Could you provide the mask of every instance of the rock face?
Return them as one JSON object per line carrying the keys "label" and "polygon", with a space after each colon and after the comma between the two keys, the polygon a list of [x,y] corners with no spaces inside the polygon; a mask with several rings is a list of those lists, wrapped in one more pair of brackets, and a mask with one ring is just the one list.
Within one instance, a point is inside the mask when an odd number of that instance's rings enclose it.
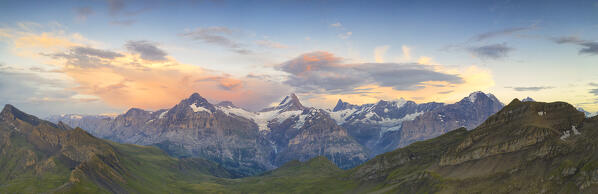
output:
{"label": "rock face", "polygon": [[[118,142],[145,145],[156,145],[172,155],[180,157],[201,157],[221,164],[225,167],[245,175],[251,175],[275,168],[287,161],[297,159],[304,161],[320,155],[328,157],[340,167],[347,168],[360,164],[368,158],[367,154],[361,145],[347,135],[346,130],[338,126],[325,111],[304,107],[294,94],[285,97],[278,106],[265,109],[259,112],[252,112],[236,107],[231,102],[225,102],[215,106],[196,93],[169,109],[152,112],[134,108],[112,119],[95,120],[93,124],[86,123],[87,129],[91,134]],[[71,119],[57,119],[76,126],[80,123]]]}
{"label": "rock face", "polygon": [[[331,118],[326,111],[319,109],[309,108],[304,110],[299,116],[288,120],[277,125],[272,125],[272,130],[268,135],[272,141],[276,142],[277,150],[280,150],[275,159],[275,164],[280,165],[292,160],[306,161],[317,156],[325,156],[341,168],[349,168],[360,164],[369,158],[365,149],[347,133],[345,129],[337,125],[335,121]],[[290,127],[283,127],[290,125]]]}
{"label": "rock face", "polygon": [[461,127],[472,129],[481,123],[487,118],[502,108],[503,104],[491,94],[487,94],[480,92],[474,92],[460,101],[454,104],[431,103],[417,104],[412,101],[406,101],[402,99],[397,101],[380,101],[375,104],[367,104],[359,106],[349,104],[340,100],[330,114],[336,119],[339,124],[348,130],[349,134],[364,146],[369,149],[372,156],[399,148],[417,141],[433,138],[454,129]]}
{"label": "rock face", "polygon": [[[142,193],[150,191],[155,192],[166,192],[163,187],[147,183],[157,180],[167,184],[168,179],[181,178],[184,173],[195,173],[194,177],[212,174],[223,177],[231,177],[229,172],[210,162],[201,159],[185,160],[178,160],[170,158],[155,148],[110,143],[92,136],[80,128],[73,129],[62,123],[54,124],[23,112],[10,105],[6,105],[0,114],[0,176],[0,193],[48,193],[128,193],[133,190]],[[146,176],[151,169],[153,177]],[[164,173],[168,176],[163,177],[158,173]],[[145,157],[135,157],[141,154]]]}

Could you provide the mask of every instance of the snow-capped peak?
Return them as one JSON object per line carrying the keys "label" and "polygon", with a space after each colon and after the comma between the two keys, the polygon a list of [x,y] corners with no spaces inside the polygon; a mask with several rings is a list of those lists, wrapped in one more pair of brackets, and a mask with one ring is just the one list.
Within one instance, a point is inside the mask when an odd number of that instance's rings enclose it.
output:
{"label": "snow-capped peak", "polygon": [[485,95],[486,94],[480,91],[477,91],[472,93],[467,97],[472,103],[475,103],[476,99],[477,99],[478,95],[483,94]]}
{"label": "snow-capped peak", "polygon": [[285,97],[277,106],[264,109],[259,112],[268,112],[273,110],[277,110],[278,112],[293,111],[300,110],[304,110],[305,108],[300,102],[297,96],[293,93],[291,93],[291,94]]}
{"label": "snow-capped peak", "polygon": [[478,91],[471,93],[469,96],[464,98],[463,100],[468,100],[472,103],[474,103],[479,99],[480,95],[483,95],[489,98],[493,101],[497,102],[501,103],[500,102],[494,95],[490,93],[486,94],[486,93],[479,91]]}
{"label": "snow-capped peak", "polygon": [[524,102],[535,102],[535,100],[528,96],[528,97],[525,98],[520,101]]}

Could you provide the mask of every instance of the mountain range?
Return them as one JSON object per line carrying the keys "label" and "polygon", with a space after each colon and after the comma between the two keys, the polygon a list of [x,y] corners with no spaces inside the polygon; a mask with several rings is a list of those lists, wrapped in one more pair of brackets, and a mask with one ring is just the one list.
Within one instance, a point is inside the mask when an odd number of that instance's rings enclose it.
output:
{"label": "mountain range", "polygon": [[405,146],[413,142],[435,137],[462,126],[471,130],[504,105],[492,95],[481,92],[474,92],[455,104],[431,103],[418,104],[401,99],[396,101],[380,101],[374,104],[354,105],[339,100],[336,106],[331,110],[303,106],[295,94],[288,95],[276,106],[253,112],[237,107],[230,102],[212,104],[196,93],[169,109],[150,111],[133,108],[123,114],[113,117],[94,115],[65,115],[49,117],[49,120],[85,129],[92,135],[117,142],[144,145],[154,145],[164,150],[172,156],[183,158],[198,157],[221,164],[225,168],[240,176],[250,176],[274,169],[292,160],[306,161],[317,156],[325,156],[342,169],[347,169],[358,165],[377,155]]}
{"label": "mountain range", "polygon": [[237,175],[217,163],[197,158],[175,158],[154,147],[116,143],[96,138],[79,128],[74,129],[61,122],[54,124],[24,113],[9,105],[5,106],[0,115],[0,189],[2,193],[26,192],[31,193],[45,192],[60,193],[371,193],[597,193],[598,188],[598,145],[595,140],[598,136],[598,117],[587,117],[571,105],[564,102],[523,102],[516,99],[471,130],[462,127],[428,140],[418,141],[401,148],[378,155],[362,164],[346,170],[341,169],[326,156],[314,157],[306,161],[292,160],[271,171],[256,176],[234,179]]}

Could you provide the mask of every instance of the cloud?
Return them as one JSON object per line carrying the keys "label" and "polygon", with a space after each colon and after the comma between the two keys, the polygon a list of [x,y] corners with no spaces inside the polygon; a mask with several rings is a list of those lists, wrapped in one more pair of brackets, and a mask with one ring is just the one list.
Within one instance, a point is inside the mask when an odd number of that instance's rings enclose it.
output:
{"label": "cloud", "polygon": [[339,22],[337,22],[330,25],[330,26],[338,28],[342,27],[342,24]]}
{"label": "cloud", "polygon": [[389,45],[385,45],[383,46],[379,46],[374,49],[374,54],[375,62],[381,63],[384,62],[384,58],[386,53],[390,47]]}
{"label": "cloud", "polygon": [[77,15],[77,19],[81,21],[85,21],[90,15],[94,14],[94,12],[92,8],[90,7],[79,7],[74,9]]}
{"label": "cloud", "polygon": [[8,66],[0,67],[0,93],[4,94],[0,96],[0,102],[8,104],[12,104],[29,113],[39,116],[46,116],[50,114],[58,114],[68,112],[112,111],[115,110],[96,100],[94,101],[88,100],[84,102],[82,98],[77,98],[75,91],[71,90],[74,86],[66,80],[56,79],[46,75],[35,72],[29,72],[26,70],[21,70],[17,67]]}
{"label": "cloud", "polygon": [[505,42],[501,44],[492,44],[483,46],[475,47],[471,47],[468,49],[471,54],[480,58],[487,59],[499,59],[507,57],[509,52],[510,52],[515,49],[507,46]]}
{"label": "cloud", "polygon": [[343,33],[342,34],[338,34],[338,37],[342,39],[347,39],[351,37],[352,33],[350,30],[349,32]]}
{"label": "cloud", "polygon": [[433,69],[433,67],[419,64],[375,63],[343,64],[341,59],[328,52],[315,52],[305,54],[284,63],[278,66],[279,70],[289,73],[289,76],[285,83],[293,87],[300,92],[339,94],[341,93],[356,92],[356,88],[372,84],[381,87],[388,87],[398,90],[416,90],[425,87],[425,82],[443,82],[451,84],[459,84],[463,83],[463,79],[457,75],[439,72]]}
{"label": "cloud", "polygon": [[250,50],[246,49],[239,43],[231,39],[230,37],[233,31],[226,27],[216,26],[211,27],[203,28],[196,28],[195,30],[181,34],[181,36],[195,40],[201,41],[205,43],[222,46],[240,54],[250,54],[251,52]]}
{"label": "cloud", "polygon": [[270,48],[287,48],[289,47],[281,43],[272,41],[270,40],[257,40],[256,43],[257,44],[261,46],[267,47]]}
{"label": "cloud", "polygon": [[447,90],[449,91],[443,91],[437,93],[439,94],[449,94],[455,91],[451,90]]}
{"label": "cloud", "polygon": [[124,10],[125,6],[125,1],[123,0],[107,0],[109,10],[110,14],[114,15],[118,14],[122,11]]}
{"label": "cloud", "polygon": [[87,68],[106,66],[110,65],[110,59],[114,59],[118,57],[123,57],[124,55],[115,52],[104,50],[88,47],[74,46],[69,49],[65,52],[54,53],[50,54],[43,54],[49,56],[55,59],[63,59],[65,65],[72,66]]}
{"label": "cloud", "polygon": [[168,108],[194,92],[198,92],[210,100],[229,100],[240,106],[256,110],[270,104],[274,100],[278,100],[279,96],[274,97],[272,93],[287,92],[286,86],[269,80],[265,78],[249,77],[243,77],[239,78],[209,70],[194,65],[182,64],[175,60],[167,57],[163,53],[155,51],[153,45],[145,41],[135,42],[130,41],[125,44],[128,52],[122,52],[110,51],[93,48],[72,48],[61,54],[50,55],[56,60],[51,63],[61,68],[61,72],[75,82],[79,86],[71,88],[78,94],[96,96],[112,107],[126,108],[131,106],[148,109]]}
{"label": "cloud", "polygon": [[530,25],[532,26],[518,27],[508,28],[495,31],[492,31],[480,34],[473,37],[472,40],[476,41],[480,41],[493,38],[495,37],[509,35],[519,32],[530,30],[535,28],[535,25]]}
{"label": "cloud", "polygon": [[556,37],[551,39],[556,43],[561,44],[569,43],[578,44],[586,42],[582,40],[575,36],[565,36],[561,37]]}
{"label": "cloud", "polygon": [[555,87],[547,86],[532,86],[530,87],[504,87],[507,88],[511,88],[516,91],[520,92],[527,91],[538,91],[542,90],[551,89]]}
{"label": "cloud", "polygon": [[114,25],[129,26],[133,25],[136,21],[131,19],[125,19],[123,20],[114,20],[110,22],[110,23]]}
{"label": "cloud", "polygon": [[588,42],[580,44],[586,48],[582,48],[579,52],[581,54],[598,55],[598,42]]}
{"label": "cloud", "polygon": [[595,42],[587,40],[580,39],[579,37],[573,36],[562,36],[564,37],[560,37],[552,38],[552,41],[559,44],[574,44],[580,46],[579,54],[598,55],[598,42]]}
{"label": "cloud", "polygon": [[[589,92],[597,96],[598,96],[598,88],[594,88],[596,89],[590,89],[590,90]],[[592,82],[587,85],[594,87],[598,87],[598,83],[594,83]]]}
{"label": "cloud", "polygon": [[157,61],[161,61],[166,60],[167,53],[156,46],[156,44],[148,41],[140,40],[142,41],[129,41],[125,44],[125,48],[130,51],[134,53],[140,54],[141,58],[147,60]]}
{"label": "cloud", "polygon": [[403,45],[402,48],[403,56],[405,60],[410,60],[411,58],[411,48],[407,47],[409,46]]}

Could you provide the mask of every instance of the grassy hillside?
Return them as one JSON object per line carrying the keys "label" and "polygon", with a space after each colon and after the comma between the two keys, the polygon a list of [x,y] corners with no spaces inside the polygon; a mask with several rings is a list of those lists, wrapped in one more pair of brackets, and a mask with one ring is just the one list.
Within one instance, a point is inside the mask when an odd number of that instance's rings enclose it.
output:
{"label": "grassy hillside", "polygon": [[217,177],[231,177],[230,173],[215,163],[200,159],[178,159],[170,157],[158,148],[143,146],[119,144],[96,138],[90,135],[81,129],[71,129],[62,127],[26,114],[8,104],[0,114],[0,193],[39,193],[43,192],[72,193],[173,193],[190,192],[188,184],[213,181]]}

